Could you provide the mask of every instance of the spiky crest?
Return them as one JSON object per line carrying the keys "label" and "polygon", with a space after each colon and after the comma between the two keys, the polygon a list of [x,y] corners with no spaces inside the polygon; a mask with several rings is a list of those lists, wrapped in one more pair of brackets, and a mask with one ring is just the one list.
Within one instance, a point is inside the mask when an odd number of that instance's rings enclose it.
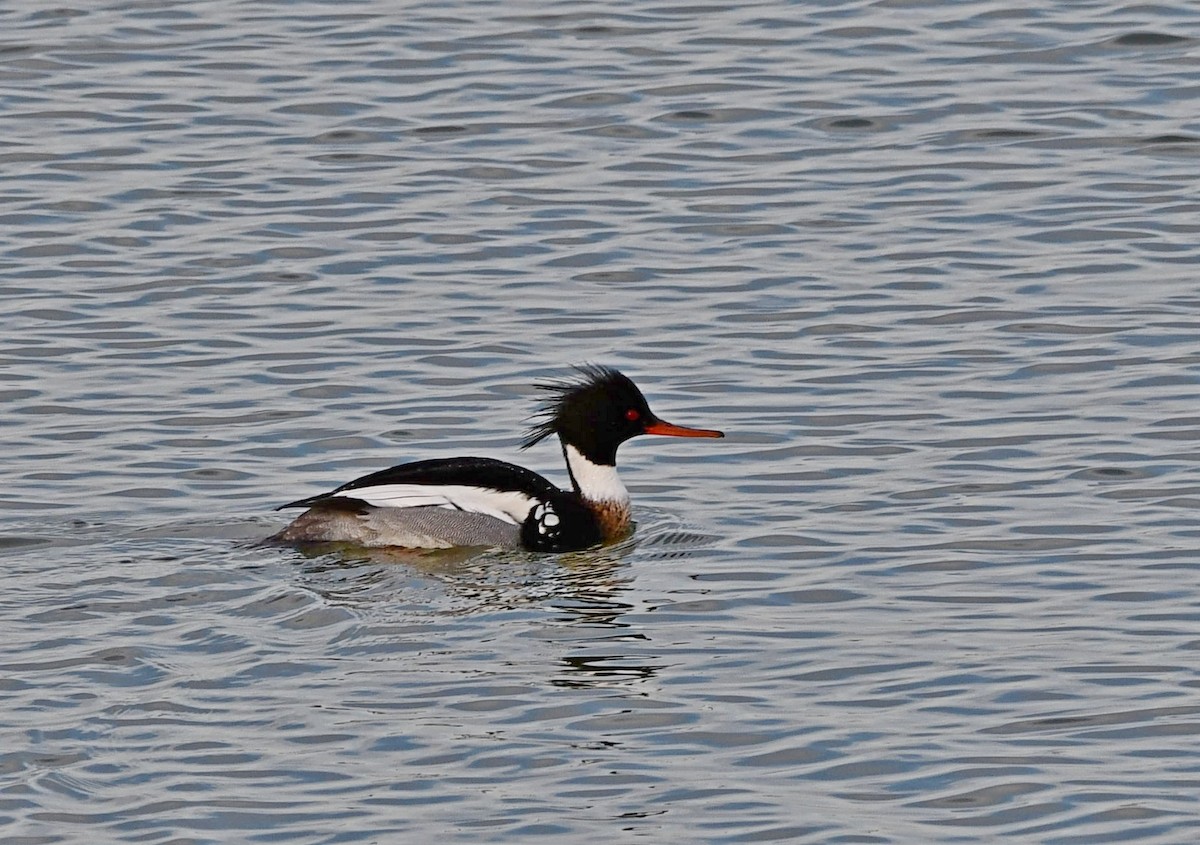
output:
{"label": "spiky crest", "polygon": [[534,388],[549,394],[529,418],[532,424],[521,443],[521,449],[527,449],[548,437],[560,433],[557,424],[560,412],[564,405],[581,392],[606,383],[615,385],[627,382],[632,386],[627,377],[614,368],[591,363],[585,363],[572,367],[577,376],[535,383]]}

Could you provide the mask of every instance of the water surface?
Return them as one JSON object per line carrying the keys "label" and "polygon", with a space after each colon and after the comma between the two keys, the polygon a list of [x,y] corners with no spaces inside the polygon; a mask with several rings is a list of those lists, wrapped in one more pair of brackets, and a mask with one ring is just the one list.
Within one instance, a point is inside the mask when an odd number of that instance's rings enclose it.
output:
{"label": "water surface", "polygon": [[[0,11],[0,431],[6,451],[0,501],[0,628],[7,640],[0,677],[0,830],[6,843],[780,842],[1191,842],[1200,826],[1199,352],[1200,322],[1196,8],[1182,3],[833,2],[818,4],[212,2],[50,8],[22,2]],[[513,459],[566,481],[554,446],[516,452],[536,381],[587,359],[621,367],[668,420],[727,430],[727,440],[632,442],[620,454],[640,528],[625,544],[571,555],[351,553],[312,556],[254,545],[286,519],[272,508],[398,461],[470,453]]]}

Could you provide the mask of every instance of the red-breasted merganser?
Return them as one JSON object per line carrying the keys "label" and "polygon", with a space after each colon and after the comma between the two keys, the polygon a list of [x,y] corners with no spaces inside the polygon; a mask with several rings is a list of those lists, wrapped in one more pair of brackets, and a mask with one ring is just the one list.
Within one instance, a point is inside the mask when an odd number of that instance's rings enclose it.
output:
{"label": "red-breasted merganser", "polygon": [[484,546],[554,552],[577,550],[626,537],[632,529],[630,498],[616,471],[616,451],[622,442],[642,434],[720,439],[722,432],[674,425],[657,418],[634,383],[615,369],[591,365],[577,368],[579,378],[535,385],[550,394],[521,445],[525,449],[554,434],[559,437],[573,489],[563,490],[533,471],[494,458],[472,457],[425,460],[400,465],[361,477],[329,492],[288,503],[280,508],[309,508],[270,540],[292,543],[341,542],[370,547],[447,548],[458,546]]}

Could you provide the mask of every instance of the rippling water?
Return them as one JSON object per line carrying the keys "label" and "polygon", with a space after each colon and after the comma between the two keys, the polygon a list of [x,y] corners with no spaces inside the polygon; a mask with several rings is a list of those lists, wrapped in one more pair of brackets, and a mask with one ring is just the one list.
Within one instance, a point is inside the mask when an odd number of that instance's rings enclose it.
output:
{"label": "rippling water", "polygon": [[[172,842],[775,842],[1191,842],[1200,827],[1200,409],[1199,9],[1192,3],[827,2],[806,4],[213,2],[54,6],[17,2],[0,9],[0,428],[6,452],[0,502],[0,627],[7,641],[0,676],[0,830],[6,843]],[[586,359],[622,367],[668,420],[726,429],[727,441],[637,442],[621,452],[641,527],[630,543],[566,557],[383,553],[318,557],[253,545],[285,521],[272,507],[402,460],[462,453],[514,458],[535,381]],[[556,449],[543,445],[518,459],[563,480]]]}

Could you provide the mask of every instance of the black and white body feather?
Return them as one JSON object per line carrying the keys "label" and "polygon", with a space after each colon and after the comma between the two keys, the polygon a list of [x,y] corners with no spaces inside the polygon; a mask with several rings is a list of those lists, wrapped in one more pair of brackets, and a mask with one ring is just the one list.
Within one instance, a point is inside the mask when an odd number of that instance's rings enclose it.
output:
{"label": "black and white body feather", "polygon": [[[572,497],[539,474],[514,464],[482,457],[425,460],[404,464],[360,477],[330,492],[292,502],[279,508],[307,507],[314,518],[297,520],[273,539],[291,542],[327,542],[332,539],[359,544],[433,548],[474,545],[549,551],[584,547],[601,541],[599,530],[564,545],[561,528],[564,517],[580,517],[581,506]],[[326,523],[332,518],[338,521],[345,537],[330,538]]]}
{"label": "black and white body feather", "polygon": [[328,492],[291,502],[281,508],[307,507],[306,511],[271,539],[289,543],[343,542],[366,546],[400,546],[412,548],[446,548],[456,546],[486,546],[544,551],[576,550],[617,538],[631,530],[629,496],[616,474],[615,457],[619,444],[638,434],[671,434],[677,436],[723,436],[718,432],[683,428],[658,421],[635,385],[617,370],[590,366],[578,368],[580,378],[536,385],[550,394],[522,445],[525,449],[554,434],[560,439],[572,484],[569,490],[561,489],[532,470],[492,458],[469,457],[415,461],[366,475]]}

